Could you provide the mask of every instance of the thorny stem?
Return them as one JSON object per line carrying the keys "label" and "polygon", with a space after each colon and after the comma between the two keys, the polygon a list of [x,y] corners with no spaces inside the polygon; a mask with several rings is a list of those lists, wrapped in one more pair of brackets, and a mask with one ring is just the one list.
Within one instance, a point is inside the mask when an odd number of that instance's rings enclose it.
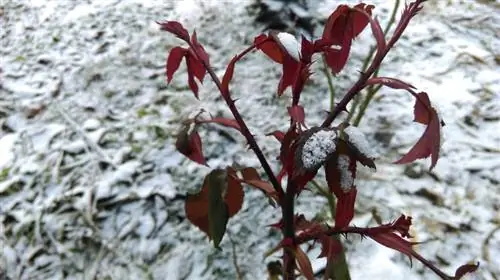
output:
{"label": "thorny stem", "polygon": [[[233,99],[231,99],[230,94],[224,94],[224,91],[221,82],[211,67],[203,60],[202,60],[197,52],[197,50],[189,40],[188,42],[189,45],[203,65],[206,70],[209,74],[211,78],[216,85],[230,110],[239,126],[240,126],[241,132],[246,139],[250,148],[252,149],[257,157],[276,192],[277,192],[280,199],[284,196],[284,192],[282,188],[263,153],[256,141],[253,135],[250,131],[238,110]],[[239,59],[255,48],[255,44],[246,49],[236,57]]]}
{"label": "thorny stem", "polygon": [[[282,233],[283,231],[284,239],[290,240],[292,245],[295,246],[295,236],[294,213],[294,200],[296,193],[296,186],[294,182],[290,179],[287,184],[287,188],[282,206],[283,228]],[[283,251],[283,264],[284,280],[295,280],[295,255],[293,251],[285,248]]]}
{"label": "thorny stem", "polygon": [[321,126],[324,127],[328,127],[334,121],[341,111],[345,110],[347,105],[366,85],[367,80],[369,79],[380,66],[385,57],[398,40],[414,15],[421,9],[420,4],[427,0],[418,0],[408,5],[407,15],[402,17],[402,18],[395,30],[393,35],[383,50],[378,50],[376,55],[369,67],[366,71],[362,73],[358,80],[345,95],[336,107],[329,114]]}

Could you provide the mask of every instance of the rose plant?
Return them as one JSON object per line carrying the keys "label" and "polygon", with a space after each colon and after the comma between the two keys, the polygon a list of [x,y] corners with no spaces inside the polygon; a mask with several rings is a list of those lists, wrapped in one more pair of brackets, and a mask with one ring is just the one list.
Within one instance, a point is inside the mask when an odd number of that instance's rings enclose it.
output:
{"label": "rose plant", "polygon": [[[356,183],[357,163],[375,169],[374,155],[364,135],[354,126],[346,122],[331,126],[339,115],[364,88],[372,86],[385,86],[406,91],[415,98],[414,121],[426,126],[425,130],[414,146],[401,158],[394,163],[401,164],[408,163],[417,159],[431,157],[431,170],[438,161],[441,141],[440,134],[444,123],[430,101],[427,92],[418,92],[414,86],[399,79],[390,77],[379,77],[375,75],[385,57],[401,36],[412,19],[422,8],[424,0],[416,0],[405,7],[392,35],[387,39],[377,19],[372,16],[373,5],[361,3],[354,6],[341,5],[328,17],[321,38],[310,40],[302,36],[300,43],[289,33],[273,31],[255,37],[253,44],[232,58],[221,80],[210,66],[210,58],[194,32],[190,35],[180,22],[172,21],[158,22],[162,30],[172,33],[185,43],[187,47],[177,46],[171,49],[166,62],[166,77],[169,84],[182,61],[186,62],[189,88],[198,99],[198,84],[202,83],[207,73],[217,87],[233,118],[214,117],[202,118],[200,114],[184,122],[176,140],[176,149],[188,158],[202,165],[206,165],[198,129],[205,123],[219,124],[239,131],[260,162],[265,178],[260,176],[257,169],[250,167],[237,168],[230,166],[213,170],[207,174],[198,194],[187,195],[185,205],[186,217],[208,236],[218,249],[225,232],[228,220],[240,210],[244,197],[242,184],[246,184],[262,191],[276,207],[281,209],[282,219],[273,225],[281,230],[283,238],[270,252],[283,251],[281,276],[287,280],[296,278],[298,272],[308,279],[314,279],[310,261],[300,245],[307,243],[321,244],[321,257],[327,258],[327,267],[335,266],[336,259],[343,250],[337,235],[359,234],[420,261],[443,279],[460,279],[464,274],[477,270],[478,264],[466,264],[459,267],[453,276],[448,275],[414,250],[409,232],[412,221],[411,217],[402,215],[391,222],[373,227],[358,227],[351,225],[357,192]],[[254,50],[261,51],[273,61],[282,66],[282,76],[276,89],[279,97],[290,87],[291,103],[287,108],[290,120],[288,130],[269,132],[282,144],[278,156],[282,169],[275,173],[239,112],[230,90],[230,83],[234,74],[236,63]],[[330,71],[335,74],[341,72],[348,60],[352,42],[369,25],[376,42],[375,54],[368,65],[342,99],[328,114],[322,123],[308,129],[305,124],[305,111],[300,102],[301,94],[311,74],[311,66],[315,56],[322,56]],[[324,168],[328,189],[336,198],[334,225],[307,220],[303,215],[294,212],[295,199],[314,178],[320,168]]]}

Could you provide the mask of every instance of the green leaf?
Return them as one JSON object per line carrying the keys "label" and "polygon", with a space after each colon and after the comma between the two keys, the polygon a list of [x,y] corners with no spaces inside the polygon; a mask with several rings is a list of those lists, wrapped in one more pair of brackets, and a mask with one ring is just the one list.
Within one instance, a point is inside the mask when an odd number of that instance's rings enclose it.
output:
{"label": "green leaf", "polygon": [[224,200],[225,193],[227,189],[227,171],[222,169],[215,169],[207,176],[208,186],[208,212],[209,230],[210,236],[213,240],[215,247],[219,249],[219,245],[225,233],[229,215],[227,205]]}

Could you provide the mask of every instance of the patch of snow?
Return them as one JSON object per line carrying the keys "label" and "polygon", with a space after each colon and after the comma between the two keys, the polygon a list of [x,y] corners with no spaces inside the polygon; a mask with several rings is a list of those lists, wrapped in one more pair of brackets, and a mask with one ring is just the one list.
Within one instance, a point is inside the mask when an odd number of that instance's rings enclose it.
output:
{"label": "patch of snow", "polygon": [[6,167],[12,164],[13,160],[15,159],[15,155],[13,149],[13,147],[18,138],[17,134],[12,133],[2,136],[0,139],[0,171],[4,169]]}
{"label": "patch of snow", "polygon": [[332,130],[319,130],[310,136],[304,144],[301,157],[304,168],[311,168],[316,166],[324,162],[330,154],[331,155],[335,150],[336,148],[336,132]]}
{"label": "patch of snow", "polygon": [[300,61],[301,53],[301,46],[293,35],[289,33],[285,32],[279,32],[277,36],[283,46],[289,55],[297,61]]}
{"label": "patch of snow", "polygon": [[339,171],[340,171],[340,186],[343,191],[346,192],[350,191],[354,183],[354,179],[350,170],[349,171],[349,166],[351,161],[349,157],[349,156],[341,154],[338,158],[337,166]]}
{"label": "patch of snow", "polygon": [[373,147],[368,141],[364,133],[358,128],[353,126],[348,126],[350,127],[345,128],[344,131],[348,136],[349,142],[353,144],[359,151],[360,152],[367,157],[373,159],[377,157],[377,155]]}

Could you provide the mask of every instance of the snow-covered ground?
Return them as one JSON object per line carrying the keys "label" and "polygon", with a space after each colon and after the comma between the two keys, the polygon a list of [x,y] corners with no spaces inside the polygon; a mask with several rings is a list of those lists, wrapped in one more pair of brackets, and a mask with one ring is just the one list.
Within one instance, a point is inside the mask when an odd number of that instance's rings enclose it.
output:
{"label": "snow-covered ground", "polygon": [[[190,30],[196,28],[198,37],[210,55],[213,66],[221,76],[231,57],[250,43],[263,27],[256,25],[248,11],[250,1],[208,0],[137,1],[7,0],[0,3],[0,235],[0,279],[235,279],[234,256],[246,279],[265,279],[266,261],[262,254],[279,241],[280,234],[266,226],[279,218],[279,211],[271,207],[260,192],[247,189],[243,209],[229,221],[228,233],[221,245],[223,251],[216,251],[201,232],[184,219],[182,195],[198,187],[209,169],[192,163],[174,150],[174,137],[182,119],[202,108],[216,115],[229,116],[213,84],[206,80],[197,101],[187,87],[184,65],[167,88],[164,75],[164,63],[168,50],[181,42],[173,36],[159,31],[156,20],[179,20]],[[427,160],[407,166],[391,165],[418,139],[424,127],[412,122],[412,97],[400,91],[382,89],[360,126],[381,156],[374,174],[367,174],[358,182],[357,225],[374,225],[373,209],[387,222],[403,213],[412,215],[419,252],[451,273],[459,265],[469,261],[481,261],[481,267],[472,279],[500,279],[500,33],[499,1],[452,1],[430,0],[383,65],[381,75],[398,77],[428,92],[446,122],[441,157],[435,169],[429,174]],[[277,141],[263,134],[286,127],[286,97],[279,99],[274,95],[281,70],[261,54],[255,54],[237,65],[232,87],[238,106],[254,132],[266,155],[273,160],[278,150]],[[412,268],[405,256],[353,235],[346,242],[353,279],[435,279],[434,274],[415,261]],[[208,126],[200,132],[210,167],[221,167],[233,162],[248,166],[258,166],[257,160],[245,147],[239,135],[220,127]],[[303,96],[308,126],[319,124],[329,102],[325,77],[317,70]],[[354,43],[351,60],[342,74],[335,80],[338,94],[344,92],[354,81],[363,56],[373,42],[368,31]],[[325,213],[325,200],[304,191],[299,200],[298,211],[311,218],[318,212]],[[326,18],[340,1],[311,1],[311,11],[317,18]],[[377,0],[375,12],[385,23],[393,2]]]}

